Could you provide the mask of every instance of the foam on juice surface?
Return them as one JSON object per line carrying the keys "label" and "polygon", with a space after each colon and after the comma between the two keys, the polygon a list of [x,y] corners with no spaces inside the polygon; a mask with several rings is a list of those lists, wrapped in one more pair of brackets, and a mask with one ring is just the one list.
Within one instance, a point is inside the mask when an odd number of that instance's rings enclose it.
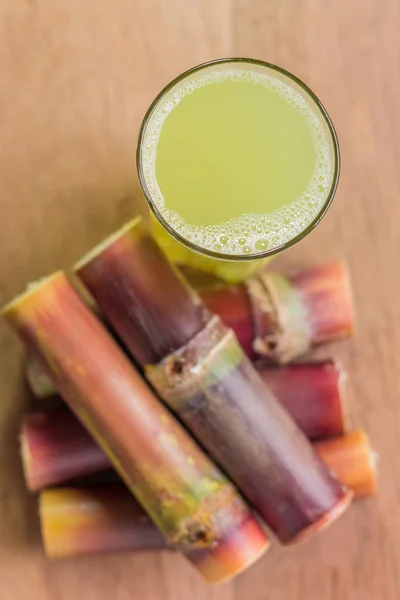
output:
{"label": "foam on juice surface", "polygon": [[[240,70],[232,69],[211,73],[199,72],[181,81],[168,92],[155,108],[150,117],[143,135],[141,151],[142,174],[149,193],[157,209],[169,225],[183,238],[204,249],[230,255],[252,255],[283,245],[302,233],[318,216],[325,203],[333,181],[334,161],[332,149],[332,141],[328,136],[325,123],[316,105],[306,99],[300,92],[273,76],[249,70],[244,67]],[[265,87],[274,92],[303,116],[311,134],[316,157],[314,169],[308,183],[301,194],[292,201],[279,209],[263,213],[246,213],[226,221],[210,225],[194,225],[189,223],[175,211],[167,207],[156,176],[157,147],[164,122],[183,99],[204,86],[229,80],[236,83],[246,82]]]}

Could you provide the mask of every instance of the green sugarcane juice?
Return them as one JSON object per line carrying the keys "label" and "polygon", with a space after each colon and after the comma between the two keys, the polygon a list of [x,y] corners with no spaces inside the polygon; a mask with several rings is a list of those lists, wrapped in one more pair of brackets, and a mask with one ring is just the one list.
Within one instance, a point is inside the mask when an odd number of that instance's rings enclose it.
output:
{"label": "green sugarcane juice", "polygon": [[[141,148],[142,180],[156,212],[187,246],[179,244],[160,226],[155,230],[161,242],[176,261],[221,272],[221,262],[199,255],[188,248],[195,246],[200,252],[211,253],[238,260],[278,248],[302,234],[317,218],[325,204],[334,179],[335,159],[332,140],[320,107],[298,84],[267,69],[257,70],[247,63],[233,68],[227,63],[217,71],[200,70],[177,82],[156,104],[142,133]],[[222,270],[237,270],[238,264],[222,263]]]}

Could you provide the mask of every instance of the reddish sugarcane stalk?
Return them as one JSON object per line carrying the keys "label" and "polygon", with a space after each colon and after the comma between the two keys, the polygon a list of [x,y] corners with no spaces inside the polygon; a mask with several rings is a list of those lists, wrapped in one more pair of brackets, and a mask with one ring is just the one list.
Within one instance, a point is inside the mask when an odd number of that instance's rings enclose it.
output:
{"label": "reddish sugarcane stalk", "polygon": [[234,488],[193,441],[182,427],[157,399],[100,322],[84,304],[63,273],[60,272],[29,288],[27,292],[10,303],[3,311],[4,316],[46,370],[56,388],[101,446],[123,479],[171,545],[182,552],[208,581],[217,582],[231,577],[252,563],[266,550],[268,541],[246,505]]}
{"label": "reddish sugarcane stalk", "polygon": [[119,551],[168,548],[168,546],[162,534],[153,524],[150,519],[122,483],[113,483],[95,487],[77,488],[58,488],[46,490],[40,494],[39,509],[42,537],[46,555],[51,558],[62,558],[80,555]]}
{"label": "reddish sugarcane stalk", "polygon": [[[74,478],[103,472],[112,468],[112,463],[104,452],[70,411],[63,407],[30,415],[25,419],[21,433],[21,451],[26,483],[30,491],[39,491],[43,488],[66,482]],[[373,491],[367,488],[364,494],[362,487],[370,485],[372,478],[372,453],[367,436],[362,431],[314,443],[314,447],[325,463],[335,474],[342,483],[358,495],[370,495]],[[356,477],[360,478],[361,484],[359,485]]]}
{"label": "reddish sugarcane stalk", "polygon": [[[135,504],[122,484],[114,483],[99,487],[73,488],[56,488],[42,492],[40,496],[40,515],[42,535],[46,553],[50,558],[57,558],[104,552],[167,548],[167,544],[141,508]],[[317,443],[318,450],[328,465],[349,488],[353,489],[357,498],[365,497],[374,493],[376,488],[375,459],[368,438],[364,432],[356,431],[340,438]]]}
{"label": "reddish sugarcane stalk", "polygon": [[283,543],[290,543],[320,529],[335,519],[349,504],[352,494],[344,489],[325,466],[302,433],[266,386],[240,347],[233,332],[223,325],[218,317],[210,315],[159,249],[148,230],[140,220],[136,220],[108,239],[79,263],[76,271],[131,354],[144,368],[147,377],[160,396],[179,416],[204,447],[232,479]]}
{"label": "reddish sugarcane stalk", "polygon": [[201,290],[201,297],[210,311],[220,316],[227,326],[233,329],[247,354],[252,358],[259,356],[276,363],[287,363],[308,352],[313,346],[343,338],[352,334],[354,327],[354,315],[352,297],[347,269],[342,262],[338,261],[315,268],[308,269],[291,276],[285,276],[265,269],[242,284],[234,286],[215,286]]}
{"label": "reddish sugarcane stalk", "polygon": [[279,401],[286,409],[306,436],[312,440],[321,439],[341,435],[345,430],[344,387],[345,373],[336,362],[329,360],[297,363],[279,367],[256,365],[263,380]]}
{"label": "reddish sugarcane stalk", "polygon": [[[226,325],[233,330],[246,353],[253,359],[261,356],[275,363],[286,363],[297,358],[318,344],[325,343],[351,335],[354,328],[354,314],[348,274],[345,266],[340,260],[320,267],[305,270],[292,277],[286,277],[277,273],[266,271],[251,278],[241,285],[219,285],[203,289],[200,293],[204,303],[212,313],[219,315]],[[27,379],[33,393],[39,397],[46,397],[54,393],[51,382],[41,368],[39,362],[29,358],[27,366]],[[182,316],[187,328],[186,338],[198,332],[198,323],[208,319],[206,315],[199,319],[199,306],[194,295],[194,301]],[[168,334],[173,344],[174,321]],[[171,301],[182,299],[182,290],[178,290],[178,299],[172,297]],[[166,274],[165,285],[169,285],[168,273]],[[160,348],[157,355],[169,350]],[[148,347],[143,356],[150,357]],[[155,336],[155,332],[149,330],[149,334]],[[172,314],[166,309],[165,314]]]}
{"label": "reddish sugarcane stalk", "polygon": [[111,468],[111,462],[107,455],[72,412],[65,407],[61,407],[46,411],[30,414],[24,420],[21,428],[20,437],[21,456],[25,481],[29,490],[33,492],[76,478],[101,472]]}
{"label": "reddish sugarcane stalk", "polygon": [[[44,411],[28,415],[23,422],[20,435],[22,459],[26,483],[31,492],[82,476],[100,472],[111,467],[108,458],[72,413],[65,408],[59,408],[49,411]],[[284,367],[262,369],[260,372],[264,380],[269,383],[278,400],[283,404],[306,435],[311,438],[319,438],[340,435],[344,429],[343,414],[341,398],[341,371],[331,360],[312,363],[297,364]]]}
{"label": "reddish sugarcane stalk", "polygon": [[[343,434],[345,419],[343,405],[345,374],[333,360],[328,360],[301,362],[280,366],[269,364],[255,363],[256,367],[264,381],[279,401],[287,410],[300,428],[308,438],[314,440]],[[31,390],[38,398],[46,398],[56,393],[51,381],[39,363],[31,357],[27,358],[27,378]],[[52,485],[59,482],[55,480],[48,483]]]}
{"label": "reddish sugarcane stalk", "polygon": [[[279,401],[288,411],[297,424],[309,439],[316,439],[339,435],[344,432],[343,385],[345,375],[334,361],[328,359],[324,361],[313,361],[286,365],[277,367],[270,364],[259,364],[255,365],[264,381]],[[29,357],[27,363],[27,378],[31,390],[36,396],[46,398],[56,393],[49,378],[37,361]]]}

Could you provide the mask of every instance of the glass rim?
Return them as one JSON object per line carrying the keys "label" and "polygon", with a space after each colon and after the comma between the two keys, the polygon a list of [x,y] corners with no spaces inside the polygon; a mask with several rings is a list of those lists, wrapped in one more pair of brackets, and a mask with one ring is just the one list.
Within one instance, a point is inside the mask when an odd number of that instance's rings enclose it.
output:
{"label": "glass rim", "polygon": [[[239,57],[229,57],[208,61],[195,66],[185,71],[176,77],[163,88],[151,103],[142,121],[139,132],[136,154],[136,162],[139,184],[151,211],[162,226],[172,237],[184,246],[203,255],[222,260],[239,262],[262,259],[277,254],[294,245],[307,236],[322,220],[331,205],[337,189],[340,175],[340,152],[338,138],[332,121],[327,111],[315,93],[301,80],[295,75],[283,68],[259,59]],[[149,191],[145,179],[142,166],[141,151],[147,125],[154,111],[164,96],[177,84],[189,76],[209,67],[230,63],[243,63],[273,70],[295,82],[314,102],[319,110],[329,131],[333,147],[334,161],[334,169],[332,183],[324,203],[317,215],[303,231],[280,246],[247,255],[226,254],[204,248],[180,235],[162,216]]]}

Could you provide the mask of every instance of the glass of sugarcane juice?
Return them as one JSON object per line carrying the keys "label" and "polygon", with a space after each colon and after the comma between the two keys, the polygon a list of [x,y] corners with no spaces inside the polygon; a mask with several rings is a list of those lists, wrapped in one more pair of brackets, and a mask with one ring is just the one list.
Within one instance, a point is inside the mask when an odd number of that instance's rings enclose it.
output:
{"label": "glass of sugarcane juice", "polygon": [[329,116],[313,92],[295,76],[278,67],[258,60],[233,58],[218,60],[195,67],[176,78],[159,94],[150,107],[141,126],[137,154],[137,161],[140,184],[151,209],[155,235],[173,261],[209,271],[227,280],[240,280],[258,268],[265,259],[296,243],[312,230],[327,211],[337,187],[339,172],[339,152],[337,138]]}

